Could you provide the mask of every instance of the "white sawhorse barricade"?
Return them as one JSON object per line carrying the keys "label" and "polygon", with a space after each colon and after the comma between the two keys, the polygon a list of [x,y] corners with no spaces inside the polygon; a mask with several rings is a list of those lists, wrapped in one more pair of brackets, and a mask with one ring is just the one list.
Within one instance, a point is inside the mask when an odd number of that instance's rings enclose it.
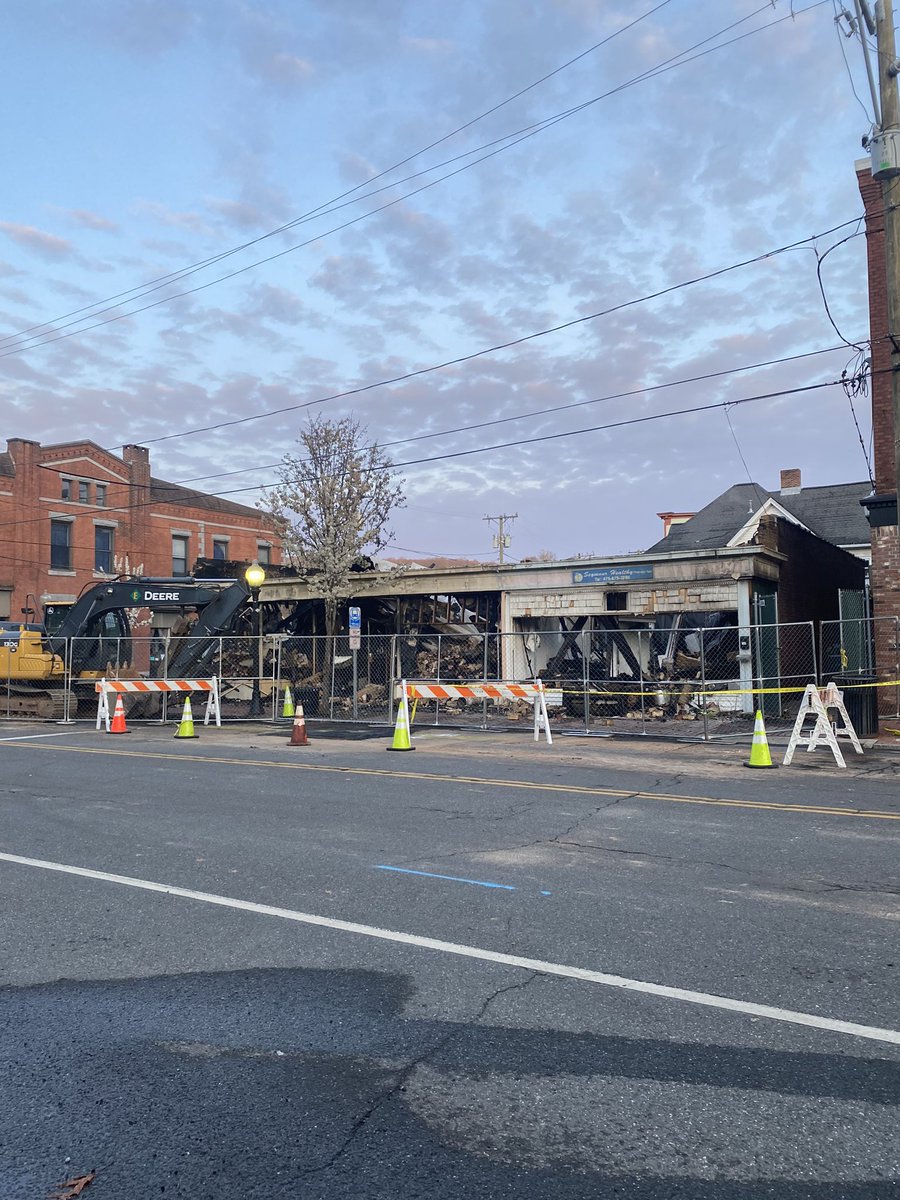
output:
{"label": "white sawhorse barricade", "polygon": [[542,680],[537,679],[529,683],[509,682],[489,682],[466,684],[448,684],[429,681],[401,681],[401,696],[405,695],[410,700],[444,700],[461,699],[468,700],[491,699],[526,700],[534,705],[534,740],[539,742],[541,730],[545,733],[547,744],[553,744],[549,723],[547,696]]}
{"label": "white sawhorse barricade", "polygon": [[98,694],[98,708],[96,722],[97,731],[105,724],[106,732],[110,732],[110,695],[128,694],[177,693],[206,692],[208,697],[203,724],[207,726],[213,717],[216,725],[221,728],[221,719],[218,678],[213,677],[208,679],[182,680],[112,680],[102,679],[96,683],[95,688]]}
{"label": "white sawhorse barricade", "polygon": [[[827,744],[832,751],[838,766],[847,767],[836,738],[843,736],[849,739],[857,754],[862,754],[863,750],[845,707],[842,694],[834,682],[830,682],[821,690],[814,685],[807,685],[784,758],[784,765],[790,765],[797,745],[805,745],[809,753],[823,743]],[[806,716],[814,716],[816,724],[806,736],[802,730]],[[842,723],[832,725],[828,709],[836,709]]]}

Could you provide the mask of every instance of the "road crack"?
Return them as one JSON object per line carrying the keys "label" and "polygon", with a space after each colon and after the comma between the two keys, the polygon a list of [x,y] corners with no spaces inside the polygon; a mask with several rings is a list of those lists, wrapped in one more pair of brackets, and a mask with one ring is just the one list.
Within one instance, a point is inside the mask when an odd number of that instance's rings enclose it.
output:
{"label": "road crack", "polygon": [[498,987],[488,995],[467,1024],[452,1028],[427,1049],[393,1074],[393,1082],[372,1101],[368,1107],[354,1122],[341,1144],[325,1162],[301,1170],[297,1173],[303,1177],[330,1170],[347,1152],[375,1114],[389,1101],[406,1090],[407,1083],[417,1068],[425,1064],[461,1035],[463,1030],[469,1026],[480,1024],[495,1001],[504,994],[530,986],[541,974],[537,971],[531,971],[525,979]]}

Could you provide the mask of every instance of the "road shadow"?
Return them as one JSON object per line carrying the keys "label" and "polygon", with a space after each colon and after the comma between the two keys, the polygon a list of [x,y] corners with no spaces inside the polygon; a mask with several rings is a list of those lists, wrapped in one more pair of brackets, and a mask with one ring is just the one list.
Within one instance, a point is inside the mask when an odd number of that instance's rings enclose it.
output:
{"label": "road shadow", "polygon": [[[528,1108],[546,1080],[558,1081],[557,1125],[583,1122],[577,1080],[619,1087],[623,1081],[667,1086],[688,1103],[692,1084],[712,1090],[714,1107],[741,1109],[757,1093],[775,1113],[790,1097],[845,1105],[844,1116],[866,1138],[865,1105],[900,1106],[900,1063],[889,1058],[753,1048],[424,1019],[409,1015],[416,992],[407,976],[360,970],[271,969],[182,975],[133,980],[58,983],[0,990],[0,1183],[12,1200],[43,1197],[63,1176],[97,1168],[91,1200],[157,1195],[169,1197],[304,1197],[551,1198],[623,1197],[648,1200],[897,1200],[897,1184],[886,1179],[812,1180],[822,1147],[812,1143],[794,1178],[755,1178],[757,1149],[731,1146],[727,1162],[709,1161],[702,1176],[661,1171],[652,1146],[676,1136],[672,1110],[655,1113],[644,1153],[641,1128],[625,1145],[611,1139],[595,1169],[585,1165],[584,1149],[555,1141],[544,1162],[535,1162],[525,1123],[495,1106],[487,1115],[453,1113],[439,1106],[422,1117],[428,1090],[416,1071],[463,1083],[466,1096],[489,1084]],[[602,1144],[605,1122],[621,1128],[621,1113],[597,1111],[593,1132]],[[704,1156],[704,1145],[685,1144],[685,1163]],[[764,1136],[775,1140],[787,1131],[776,1120]],[[531,986],[524,972],[522,980],[498,991]]]}

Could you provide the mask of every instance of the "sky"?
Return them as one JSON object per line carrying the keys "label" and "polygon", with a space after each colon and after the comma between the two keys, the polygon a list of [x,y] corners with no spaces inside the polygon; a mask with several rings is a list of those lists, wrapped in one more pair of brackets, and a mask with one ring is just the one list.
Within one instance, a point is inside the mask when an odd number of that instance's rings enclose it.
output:
{"label": "sky", "polygon": [[872,423],[866,394],[852,402],[835,380],[856,369],[868,329],[862,208],[853,167],[872,122],[860,42],[843,36],[830,0],[285,0],[13,0],[4,13],[4,185],[0,216],[0,404],[5,438],[149,445],[153,475],[254,504],[311,415],[354,416],[397,465],[408,502],[392,516],[389,555],[495,558],[489,516],[515,513],[507,558],[617,554],[643,550],[663,534],[659,511],[693,511],[747,477],[776,490],[781,468],[801,468],[805,486],[867,479]]}

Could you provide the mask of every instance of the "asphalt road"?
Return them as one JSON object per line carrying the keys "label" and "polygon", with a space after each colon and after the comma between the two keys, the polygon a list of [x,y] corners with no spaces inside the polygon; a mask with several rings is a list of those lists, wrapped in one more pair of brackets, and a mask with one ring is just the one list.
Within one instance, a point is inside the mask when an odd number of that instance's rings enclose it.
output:
{"label": "asphalt road", "polygon": [[839,773],[822,750],[788,770],[747,772],[739,749],[573,738],[538,747],[525,735],[417,734],[415,754],[384,754],[385,741],[316,738],[308,748],[288,748],[285,729],[202,730],[198,741],[172,741],[171,731],[152,727],[119,738],[79,729],[0,727],[0,1196],[34,1200],[93,1170],[87,1200],[137,1197],[633,1197],[642,1200],[872,1200],[900,1195],[900,870],[900,753],[872,752]]}

